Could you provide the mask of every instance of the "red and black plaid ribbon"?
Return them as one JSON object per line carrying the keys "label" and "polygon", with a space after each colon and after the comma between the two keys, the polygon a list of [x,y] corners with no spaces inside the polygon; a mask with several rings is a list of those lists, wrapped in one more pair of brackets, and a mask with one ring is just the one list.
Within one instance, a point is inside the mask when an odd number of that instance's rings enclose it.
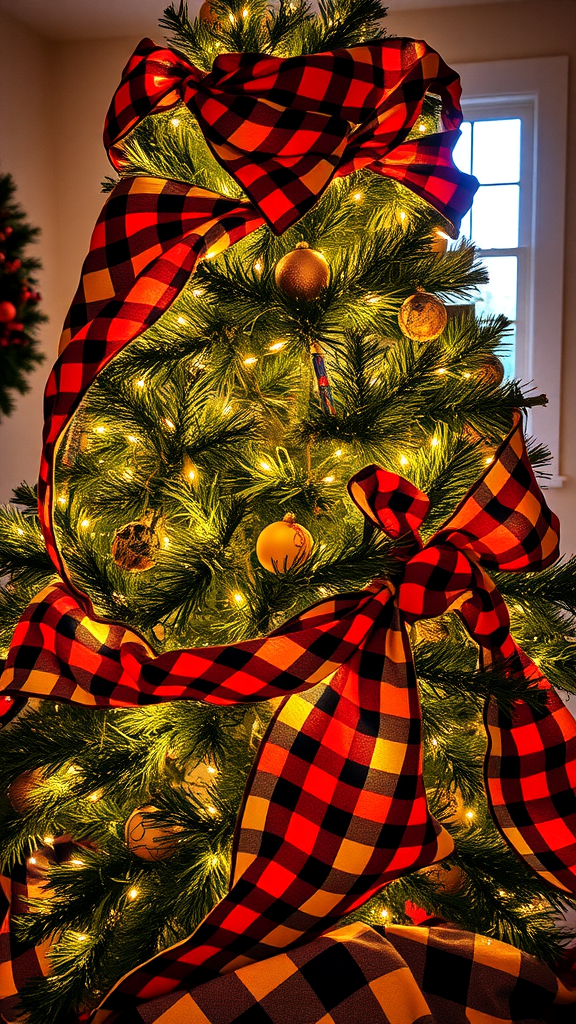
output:
{"label": "red and black plaid ribbon", "polygon": [[[167,109],[183,101],[196,117],[211,150],[223,167],[233,176],[272,230],[280,234],[301,218],[316,202],[334,176],[343,176],[363,167],[400,181],[433,206],[454,225],[455,233],[477,187],[477,180],[459,171],[452,162],[452,150],[458,137],[461,120],[459,77],[426,42],[408,39],[391,39],[351,48],[287,58],[244,53],[218,55],[209,74],[204,75],[179,52],[156,47],[150,39],[141,42],[127,64],[108,113],[104,140],[114,166],[119,170],[125,162],[120,141],[144,115]],[[444,131],[407,141],[407,136],[419,117],[427,91],[440,96]]]}
{"label": "red and black plaid ribbon", "polygon": [[406,623],[456,609],[487,658],[525,676],[547,692],[547,704],[540,712],[517,700],[510,718],[488,703],[489,748],[485,771],[491,811],[505,838],[535,871],[561,891],[576,892],[576,723],[548,683],[510,636],[507,609],[484,567],[518,572],[548,567],[558,555],[558,523],[539,490],[526,453],[518,413],[514,427],[491,464],[443,528],[422,547],[417,533],[428,509],[428,498],[407,481],[378,467],[368,467],[350,480],[350,495],[371,522],[401,542],[404,571],[400,582],[375,581],[368,590],[321,601],[265,638],[225,646],[175,651],[156,657],[144,641],[125,626],[94,620],[63,585],[49,586],[27,610],[16,631],[3,682],[8,691],[98,706],[134,706],[185,697],[222,705],[285,696],[261,746],[238,823],[231,890],[188,940],[160,954],[125,978],[104,1003],[112,1014],[200,983],[314,938],[395,878],[448,856],[453,846],[450,837],[429,814],[422,776],[421,716]]}
{"label": "red and black plaid ribbon", "polygon": [[[228,646],[175,651],[157,657],[143,638],[123,625],[100,620],[67,577],[52,529],[52,476],[55,448],[82,396],[103,367],[168,308],[202,257],[226,247],[265,221],[294,223],[333,177],[363,165],[401,180],[445,212],[471,204],[471,182],[453,168],[449,155],[459,119],[457,78],[424,43],[395,39],[351,50],[286,60],[239,55],[218,58],[212,77],[199,75],[179,54],[142,44],[130,62],[114,102],[108,140],[118,161],[117,143],[139,118],[184,99],[195,111],[212,149],[249,194],[253,203],[233,201],[190,185],[144,177],[123,180],[114,190],[98,222],[62,340],[63,350],[47,385],[40,509],[48,550],[63,579],[34,598],[17,628],[0,686],[8,696],[41,696],[95,707],[137,706],[181,697],[225,705],[285,696],[263,743],[246,794],[236,836],[233,887],[192,937],[133,972],[110,994],[102,1014],[124,1012],[239,967],[309,941],[394,878],[446,856],[453,847],[449,836],[429,814],[422,779],[421,717],[406,623],[456,607],[488,660],[502,661],[547,691],[547,706],[539,714],[519,701],[510,721],[489,704],[487,716],[490,744],[486,776],[492,812],[506,838],[536,871],[563,891],[576,891],[576,724],[547,683],[510,637],[507,610],[485,569],[517,571],[545,567],[557,557],[558,527],[532,475],[518,420],[494,462],[442,530],[423,547],[417,534],[428,507],[427,497],[396,475],[372,466],[351,480],[350,493],[369,520],[395,538],[403,537],[404,575],[399,585],[377,580],[368,590],[319,602],[268,637]],[[428,87],[442,94],[449,135],[405,142]],[[424,186],[421,156],[435,154]],[[261,138],[248,146],[244,122]],[[295,185],[294,167],[306,185],[306,194]]]}

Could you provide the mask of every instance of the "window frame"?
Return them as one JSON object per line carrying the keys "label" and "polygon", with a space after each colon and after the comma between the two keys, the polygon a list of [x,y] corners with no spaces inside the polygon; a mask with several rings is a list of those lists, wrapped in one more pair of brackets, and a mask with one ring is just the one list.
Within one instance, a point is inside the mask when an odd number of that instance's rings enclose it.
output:
{"label": "window frame", "polygon": [[[517,358],[517,375],[526,383],[532,382],[536,393],[544,392],[548,397],[548,406],[531,409],[528,420],[530,431],[549,448],[552,458],[543,487],[562,487],[565,479],[561,474],[559,457],[560,437],[562,351],[562,325],[568,93],[568,56],[456,64],[462,83],[462,106],[465,119],[473,119],[475,110],[495,118],[515,108],[531,107],[533,112],[532,146],[522,155],[532,186],[531,209],[520,216],[521,245],[527,265],[524,280],[529,282],[524,294],[518,294],[518,319],[523,318],[523,344]],[[482,251],[482,255],[505,255],[505,250]]]}

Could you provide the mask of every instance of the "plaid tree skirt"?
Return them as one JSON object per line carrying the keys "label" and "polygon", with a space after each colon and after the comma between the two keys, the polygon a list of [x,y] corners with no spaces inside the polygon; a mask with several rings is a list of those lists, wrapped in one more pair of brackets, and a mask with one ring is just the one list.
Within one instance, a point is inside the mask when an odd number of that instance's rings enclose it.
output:
{"label": "plaid tree skirt", "polygon": [[565,1004],[568,1012],[576,1015],[576,990],[570,992],[545,964],[507,944],[446,926],[376,928],[357,922],[332,931],[295,950],[282,953],[266,961],[250,964],[198,986],[192,993],[179,990],[140,1005],[136,1011],[131,1003],[124,1009],[98,1011],[93,1024],[259,1024],[513,1024],[541,1024],[553,1005]]}

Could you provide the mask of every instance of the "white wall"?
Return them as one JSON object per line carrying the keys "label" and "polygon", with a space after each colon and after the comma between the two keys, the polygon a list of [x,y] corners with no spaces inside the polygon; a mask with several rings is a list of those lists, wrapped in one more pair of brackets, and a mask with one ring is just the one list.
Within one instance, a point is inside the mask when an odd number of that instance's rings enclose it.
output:
{"label": "white wall", "polygon": [[[76,286],[94,222],[103,202],[99,182],[110,170],[100,139],[104,115],[123,66],[138,38],[58,42],[45,40],[6,15],[0,14],[0,168],[13,173],[20,187],[20,197],[32,221],[43,228],[44,236],[38,250],[46,265],[41,286],[45,299],[43,307],[52,319],[43,332],[43,344],[52,361],[60,327]],[[425,38],[450,63],[568,54],[573,62],[576,57],[576,5],[573,0],[528,0],[415,10],[395,9],[391,0],[387,25],[389,33]],[[568,142],[568,181],[566,233],[561,472],[569,479],[562,490],[549,490],[547,499],[562,519],[564,551],[576,552],[576,404],[571,397],[576,388],[576,290],[573,285],[576,269],[576,128],[573,123],[576,106],[576,78],[572,72],[570,90],[571,121]],[[8,500],[12,488],[22,479],[35,480],[40,453],[41,393],[49,362],[35,374],[33,392],[19,400],[16,414],[0,426],[0,500]]]}

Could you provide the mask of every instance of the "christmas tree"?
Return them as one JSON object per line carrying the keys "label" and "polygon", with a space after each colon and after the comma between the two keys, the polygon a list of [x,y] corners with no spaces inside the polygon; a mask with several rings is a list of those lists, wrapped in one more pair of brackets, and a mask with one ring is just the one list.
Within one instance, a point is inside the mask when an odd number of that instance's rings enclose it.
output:
{"label": "christmas tree", "polygon": [[[53,498],[55,538],[72,585],[90,598],[98,619],[123,623],[159,654],[249,641],[278,629],[316,602],[365,590],[373,580],[396,579],[404,558],[385,531],[368,527],[349,479],[372,462],[402,476],[431,500],[421,532],[424,543],[434,535],[489,465],[520,411],[546,400],[504,378],[499,358],[511,326],[504,317],[475,317],[474,290],[488,278],[470,241],[448,242],[452,226],[430,202],[391,175],[360,169],[334,180],[307,213],[278,235],[265,224],[227,248],[216,244],[160,318],[100,369],[57,448]],[[227,705],[187,699],[99,709],[77,693],[75,702],[31,699],[2,733],[2,778],[5,791],[2,855],[6,872],[24,871],[31,901],[12,922],[22,950],[40,946],[39,969],[19,994],[31,1024],[53,1024],[94,1007],[121,975],[188,936],[227,892],[234,828],[255,755],[279,700]],[[424,779],[429,809],[453,840],[455,849],[438,862],[397,877],[351,913],[353,918],[378,925],[439,917],[469,931],[504,940],[553,965],[564,941],[556,918],[570,896],[552,887],[510,851],[488,812],[482,769],[486,743],[481,711],[488,696],[504,716],[519,699],[538,713],[544,697],[527,676],[478,662],[478,648],[458,615],[449,613],[410,626],[423,719]],[[264,0],[214,0],[191,22],[183,5],[164,14],[172,46],[204,73],[219,54],[311,55],[383,38],[380,0],[325,0],[316,16],[299,0],[270,10]],[[576,562],[569,559],[534,573],[492,575],[510,611],[513,636],[550,682],[574,690]],[[121,140],[120,181],[171,180],[221,195],[232,204],[245,198],[238,182],[217,158],[187,105],[171,103],[134,126]],[[55,581],[55,570],[41,534],[35,489],[23,483],[0,517],[2,643],[6,655],[18,621],[36,595]],[[407,142],[435,137],[443,130],[441,100],[431,91],[407,132]],[[545,475],[546,453],[536,442],[529,447],[532,466]],[[104,187],[118,196],[116,178]]]}
{"label": "christmas tree", "polygon": [[7,415],[13,410],[13,392],[25,393],[28,389],[27,377],[36,364],[42,362],[43,356],[38,350],[37,327],[47,318],[38,310],[38,303],[41,297],[36,288],[35,272],[41,267],[39,259],[26,255],[25,249],[38,238],[39,229],[31,227],[26,221],[23,209],[15,200],[16,186],[11,174],[0,174],[0,415]]}

